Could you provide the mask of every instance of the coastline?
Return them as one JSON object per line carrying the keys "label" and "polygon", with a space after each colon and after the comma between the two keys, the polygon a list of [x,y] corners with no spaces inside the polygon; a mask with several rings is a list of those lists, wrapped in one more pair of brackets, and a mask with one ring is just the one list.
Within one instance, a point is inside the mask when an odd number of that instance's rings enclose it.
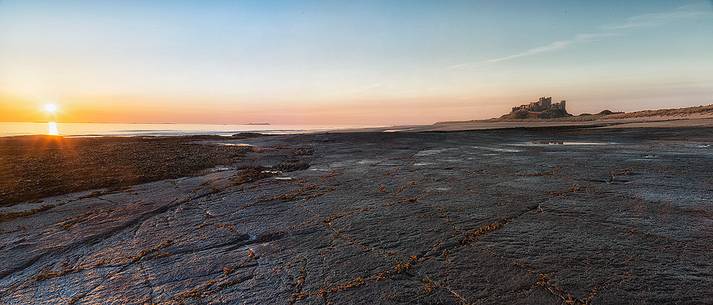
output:
{"label": "coastline", "polygon": [[[36,199],[51,195],[59,195],[67,192],[106,187],[124,187],[133,184],[200,174],[216,166],[237,162],[236,157],[250,150],[245,147],[206,147],[195,144],[212,140],[228,142],[237,139],[281,135],[273,133],[244,132],[231,135],[145,135],[53,136],[29,135],[0,137],[0,169],[8,173],[0,182],[0,206]],[[430,125],[415,125],[345,129],[307,132],[306,134],[352,133],[391,133],[456,132],[520,129],[593,128],[613,129],[646,128],[713,128],[713,113],[699,113],[676,116],[634,116],[629,118],[580,120],[576,117],[561,119],[489,120],[454,122],[441,122]],[[121,147],[133,142],[135,151],[126,151],[123,156],[114,154]],[[118,172],[117,178],[107,179],[106,174]],[[159,171],[146,170],[157,166],[169,169]],[[190,152],[178,152],[179,147],[190,147]],[[191,157],[183,159],[168,156],[178,154]],[[91,183],[79,181],[76,177],[82,177]],[[89,158],[80,161],[76,156],[84,156]],[[123,167],[106,171],[113,166]],[[75,176],[65,177],[71,171]],[[87,150],[99,146],[100,150]],[[75,164],[65,168],[71,161]],[[108,159],[103,157],[113,153]],[[95,171],[96,167],[105,171]],[[78,171],[84,173],[77,176]]]}
{"label": "coastline", "polygon": [[[58,122],[56,127],[60,135],[75,137],[106,136],[199,136],[204,135],[227,136],[240,133],[291,134],[319,132],[334,130],[351,129],[365,126],[341,125],[278,125],[218,124],[183,124],[177,123],[155,124],[133,123],[122,124],[118,123],[74,123]],[[0,137],[11,136],[43,135],[48,133],[48,122],[41,123],[17,122],[0,122]]]}

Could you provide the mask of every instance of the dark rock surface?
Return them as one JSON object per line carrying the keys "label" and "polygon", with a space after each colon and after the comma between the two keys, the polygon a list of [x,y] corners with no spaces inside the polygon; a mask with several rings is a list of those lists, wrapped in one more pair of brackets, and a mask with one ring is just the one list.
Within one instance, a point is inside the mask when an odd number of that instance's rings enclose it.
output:
{"label": "dark rock surface", "polygon": [[251,144],[254,148],[239,161],[202,176],[159,181],[120,190],[90,191],[47,198],[0,209],[0,291],[0,304],[500,304],[713,304],[713,129],[683,129],[557,129],[432,133],[361,133],[279,136],[230,141]]}
{"label": "dark rock surface", "polygon": [[[0,137],[0,206],[8,206],[19,202],[39,199],[45,197],[97,188],[108,187],[116,188],[161,180],[201,174],[207,169],[223,164],[229,164],[242,158],[249,148],[245,147],[214,145],[196,145],[194,141],[210,139],[225,139],[220,136],[152,137],[68,138],[57,136],[18,136],[16,137]],[[254,137],[254,134],[238,134],[230,138]]]}

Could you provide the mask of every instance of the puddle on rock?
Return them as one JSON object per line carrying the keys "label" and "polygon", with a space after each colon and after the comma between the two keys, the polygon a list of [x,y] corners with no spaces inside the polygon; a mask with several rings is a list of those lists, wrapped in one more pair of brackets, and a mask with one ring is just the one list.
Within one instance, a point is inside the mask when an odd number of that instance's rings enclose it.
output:
{"label": "puddle on rock", "polygon": [[453,150],[455,148],[446,148],[444,149],[434,149],[424,150],[420,151],[415,154],[416,157],[428,156],[432,156],[449,150]]}
{"label": "puddle on rock", "polygon": [[247,147],[253,147],[253,145],[245,143],[216,143],[216,145],[227,146]]}
{"label": "puddle on rock", "polygon": [[548,140],[541,140],[537,141],[532,141],[523,143],[509,144],[515,146],[595,146],[612,145],[618,143],[608,142],[590,142],[570,141]]}
{"label": "puddle on rock", "polygon": [[638,158],[632,158],[628,160],[632,161],[660,161],[660,159],[655,155],[647,154],[649,155],[645,155]]}
{"label": "puddle on rock", "polygon": [[214,172],[219,172],[226,171],[234,169],[233,168],[226,166],[216,166],[209,171]]}
{"label": "puddle on rock", "polygon": [[371,160],[365,159],[357,162],[357,164],[362,165],[372,165],[377,164],[381,161],[377,160]]}
{"label": "puddle on rock", "polygon": [[712,146],[709,144],[684,144],[683,147],[689,148],[704,149],[709,148]]}
{"label": "puddle on rock", "polygon": [[445,162],[454,163],[463,162],[463,159],[451,158],[445,158],[443,159],[437,159],[437,161],[441,162]]}
{"label": "puddle on rock", "polygon": [[314,171],[316,171],[327,172],[331,170],[327,168],[317,167],[313,167],[315,166],[311,167],[307,170]]}
{"label": "puddle on rock", "polygon": [[521,150],[509,148],[486,147],[480,146],[471,146],[472,148],[489,151],[493,152],[497,152],[516,153],[523,151]]}
{"label": "puddle on rock", "polygon": [[376,164],[379,166],[391,167],[396,166],[401,166],[402,164],[403,163],[391,162],[383,162]]}
{"label": "puddle on rock", "polygon": [[435,163],[429,162],[419,162],[412,164],[415,166],[425,166],[432,165]]}

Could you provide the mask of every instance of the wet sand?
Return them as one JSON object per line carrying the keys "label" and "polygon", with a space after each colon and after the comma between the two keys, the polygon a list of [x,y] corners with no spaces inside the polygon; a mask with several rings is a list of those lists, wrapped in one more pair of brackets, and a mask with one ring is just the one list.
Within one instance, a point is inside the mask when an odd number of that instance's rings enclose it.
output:
{"label": "wet sand", "polygon": [[195,176],[163,180],[103,191],[89,190],[0,207],[0,304],[52,303],[195,304],[704,304],[713,302],[713,174],[713,128],[528,128],[523,129],[458,132],[394,133],[340,133],[191,141],[192,145],[251,148],[224,166]]}

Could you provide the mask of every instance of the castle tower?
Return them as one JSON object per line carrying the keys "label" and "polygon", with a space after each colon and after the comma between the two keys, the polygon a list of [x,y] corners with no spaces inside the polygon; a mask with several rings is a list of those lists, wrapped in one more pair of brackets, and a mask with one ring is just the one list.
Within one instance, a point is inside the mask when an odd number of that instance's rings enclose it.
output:
{"label": "castle tower", "polygon": [[540,97],[537,102],[530,103],[531,107],[532,108],[528,110],[532,111],[536,111],[538,112],[540,111],[544,111],[551,108],[552,103],[551,102],[551,97]]}

